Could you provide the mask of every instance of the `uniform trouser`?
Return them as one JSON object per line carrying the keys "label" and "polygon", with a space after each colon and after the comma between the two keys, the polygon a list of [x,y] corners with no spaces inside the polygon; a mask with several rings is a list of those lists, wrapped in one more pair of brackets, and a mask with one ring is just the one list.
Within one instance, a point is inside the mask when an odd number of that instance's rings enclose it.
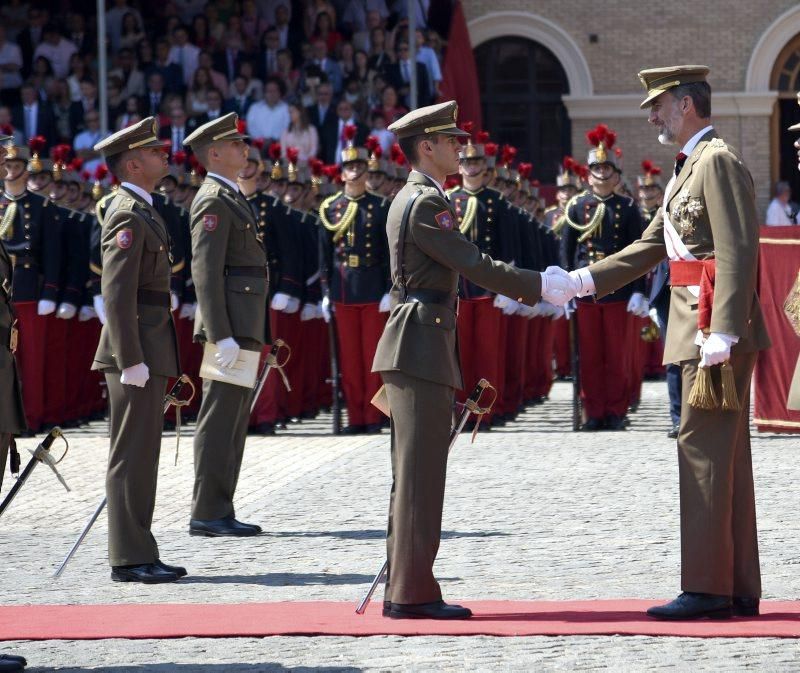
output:
{"label": "uniform trouser", "polygon": [[[456,394],[462,403],[481,378],[486,378],[494,387],[499,385],[498,377],[499,363],[497,355],[500,333],[501,312],[493,306],[493,297],[460,300],[458,306],[457,331],[461,369],[464,389]],[[484,419],[490,421],[491,417]]]}
{"label": "uniform trouser", "polygon": [[649,318],[643,319],[628,313],[627,318],[630,360],[627,367],[628,377],[628,395],[629,407],[640,401],[644,372],[646,342],[641,339],[641,329],[649,322]]}
{"label": "uniform trouser", "polygon": [[527,351],[528,325],[528,319],[518,315],[507,316],[508,326],[504,365],[505,369],[505,379],[504,388],[499,391],[502,396],[504,413],[516,415],[519,411],[522,403],[525,374],[527,365],[525,359]]}
{"label": "uniform trouser", "polygon": [[[682,377],[683,391],[681,425],[678,440],[681,526],[682,590],[728,596],[760,597],[761,587],[749,428],[750,384],[757,353],[736,354],[735,350],[731,360],[733,367],[737,391],[742,407],[741,411],[703,410],[689,406],[688,397],[697,375],[698,360],[682,362]],[[712,373],[716,392],[721,394],[719,367],[714,367]]]}
{"label": "uniform trouser", "polygon": [[556,372],[559,377],[564,377],[571,376],[572,372],[571,365],[571,357],[569,327],[569,320],[564,319],[554,320],[554,354],[556,366]]}
{"label": "uniform trouser", "polygon": [[191,518],[203,520],[216,520],[235,515],[233,500],[239,476],[247,433],[253,389],[217,381],[203,380],[203,397],[197,420],[197,426],[194,439],[194,457],[195,479]]}
{"label": "uniform trouser", "polygon": [[158,548],[151,530],[156,493],[157,479],[163,421],[163,409],[167,378],[163,376],[151,376],[143,388],[121,384],[119,372],[105,372],[110,402],[110,427],[111,441],[106,482],[106,493],[108,501],[108,524],[109,560],[111,566],[149,564],[159,558]]}
{"label": "uniform trouser", "polygon": [[529,320],[530,326],[529,340],[527,348],[527,367],[530,377],[525,393],[525,399],[546,397],[552,388],[553,378],[553,360],[555,328],[557,322],[548,317],[537,316]]}
{"label": "uniform trouser", "polygon": [[391,456],[393,479],[390,501],[387,537],[387,555],[389,566],[384,600],[400,604],[415,604],[432,602],[441,599],[441,590],[433,574],[433,566],[439,547],[450,429],[454,396],[454,388],[416,378],[400,372],[381,372],[386,388],[391,414]]}
{"label": "uniform trouser", "polygon": [[69,321],[57,318],[55,314],[46,315],[47,327],[47,345],[42,355],[44,359],[44,401],[43,422],[48,425],[56,425],[66,420],[66,379],[67,357],[66,349],[69,329]]}
{"label": "uniform trouser", "polygon": [[2,487],[3,477],[7,468],[6,468],[10,444],[12,437],[12,433],[4,433],[0,432],[0,491]]}
{"label": "uniform trouser", "polygon": [[17,315],[19,331],[19,346],[16,354],[22,385],[24,407],[28,425],[32,431],[38,431],[43,421],[45,398],[45,355],[47,340],[47,328],[49,323],[46,316],[38,316],[37,311],[37,301],[15,303],[14,307]]}
{"label": "uniform trouser", "polygon": [[[673,425],[680,424],[681,414],[682,384],[681,379],[681,366],[673,363],[666,364],[666,380],[668,391],[670,415]],[[666,302],[666,306],[663,302],[656,306],[661,327],[661,337],[662,345],[665,338],[668,324],[669,302]]]}

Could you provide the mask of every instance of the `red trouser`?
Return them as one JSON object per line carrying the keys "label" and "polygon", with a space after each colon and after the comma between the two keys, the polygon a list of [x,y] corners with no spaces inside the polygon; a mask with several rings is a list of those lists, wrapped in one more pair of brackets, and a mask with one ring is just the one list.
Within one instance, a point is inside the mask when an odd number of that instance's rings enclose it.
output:
{"label": "red trouser", "polygon": [[525,381],[523,391],[523,396],[524,400],[529,400],[538,396],[537,389],[538,380],[536,370],[539,365],[537,358],[540,346],[540,334],[543,323],[540,317],[535,317],[527,320],[528,330],[528,336],[526,346],[526,364]]}
{"label": "red trouser", "polygon": [[339,350],[342,385],[350,425],[381,424],[384,415],[370,403],[382,384],[380,374],[370,372],[378,342],[382,334],[388,314],[378,312],[378,303],[360,304],[334,303]]}
{"label": "red trouser", "polygon": [[303,412],[307,414],[314,414],[320,408],[319,393],[319,380],[327,378],[327,369],[320,366],[321,362],[319,356],[323,343],[323,339],[328,337],[318,328],[320,323],[324,324],[323,320],[316,318],[302,322],[305,361],[303,372]]}
{"label": "red trouser", "polygon": [[86,369],[85,376],[83,377],[80,395],[80,414],[81,418],[87,418],[97,411],[103,410],[105,402],[102,397],[103,387],[100,383],[105,383],[105,378],[101,371],[90,370],[98,344],[102,326],[98,318],[93,318],[88,321],[78,322],[78,331],[81,348],[84,352],[82,361]]}
{"label": "red trouser", "polygon": [[505,380],[504,387],[501,392],[502,396],[504,413],[517,415],[523,400],[523,389],[526,369],[527,365],[525,361],[528,330],[527,319],[518,315],[504,316],[508,324],[505,359]]}
{"label": "red trouser", "polygon": [[16,355],[19,368],[22,386],[23,402],[28,425],[31,430],[38,431],[43,421],[45,398],[45,353],[47,345],[47,333],[49,322],[46,316],[37,315],[37,301],[15,303],[14,308],[17,316],[19,332],[19,340]]}
{"label": "red trouser", "polygon": [[490,381],[496,388],[498,392],[497,400],[494,406],[494,415],[500,415],[505,413],[504,402],[504,395],[506,371],[505,362],[507,355],[508,327],[508,316],[503,315],[501,309],[494,309],[500,314],[498,339],[496,342],[495,352],[493,354],[497,362],[496,379],[496,383]]}
{"label": "red trouser", "polygon": [[572,372],[571,365],[571,361],[569,331],[569,321],[565,319],[554,320],[554,351],[556,366],[556,374],[560,377],[570,376]]}
{"label": "red trouser", "polygon": [[663,339],[659,338],[646,344],[646,352],[644,372],[645,376],[652,377],[665,376],[665,368],[662,363],[663,357]]}
{"label": "red trouser", "polygon": [[481,378],[485,378],[494,386],[498,386],[499,357],[498,351],[504,350],[500,346],[500,324],[501,312],[493,306],[493,296],[484,298],[466,299],[460,300],[457,322],[457,330],[460,360],[464,389],[456,393],[458,401],[463,403]]}
{"label": "red trouser", "polygon": [[324,407],[330,407],[333,399],[331,382],[332,374],[330,354],[329,327],[322,319],[313,321],[320,335],[319,338],[320,347],[317,354],[318,358],[320,376],[317,381],[317,397],[319,406]]}
{"label": "red trouser", "polygon": [[553,381],[553,360],[555,329],[557,323],[565,320],[554,321],[551,317],[537,317],[530,319],[532,333],[535,337],[535,345],[530,344],[531,337],[529,335],[529,342],[527,351],[529,360],[528,371],[532,376],[531,386],[526,392],[526,399],[536,397],[545,397],[549,394]]}
{"label": "red trouser", "polygon": [[96,343],[92,341],[94,332],[87,326],[89,321],[81,322],[76,317],[70,320],[60,322],[66,322],[67,336],[66,340],[67,354],[65,365],[65,373],[66,391],[64,411],[62,421],[69,421],[76,420],[86,415],[83,410],[87,399],[83,396],[88,394],[87,380],[90,376],[90,369],[96,347]]}
{"label": "red trouser", "polygon": [[648,344],[641,339],[641,329],[650,322],[650,318],[644,319],[629,314],[629,324],[631,344],[631,366],[629,370],[631,378],[629,382],[630,389],[629,402],[630,405],[637,404],[641,397],[641,390],[644,373],[646,354]]}
{"label": "red trouser", "polygon": [[578,333],[580,360],[581,396],[586,414],[590,418],[600,419],[611,415],[621,417],[626,414],[628,407],[628,378],[625,369],[629,359],[625,352],[629,349],[629,329],[625,302],[596,303],[589,301],[579,301],[578,306]]}
{"label": "red trouser", "polygon": [[44,361],[44,405],[42,421],[47,425],[57,425],[65,420],[66,392],[66,352],[68,328],[68,320],[58,319],[53,312],[45,318],[47,326],[46,347],[40,354]]}

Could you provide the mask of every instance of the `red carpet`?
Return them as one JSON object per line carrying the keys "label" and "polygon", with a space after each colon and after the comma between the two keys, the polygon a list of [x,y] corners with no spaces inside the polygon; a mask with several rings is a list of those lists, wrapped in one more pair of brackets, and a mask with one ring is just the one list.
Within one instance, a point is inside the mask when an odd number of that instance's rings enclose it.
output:
{"label": "red carpet", "polygon": [[278,635],[318,636],[425,635],[459,636],[465,635],[520,636],[549,635],[632,635],[710,637],[800,637],[800,602],[763,602],[760,618],[735,618],[727,621],[661,622],[647,618],[643,611],[656,602],[648,600],[599,600],[595,601],[481,601],[465,603],[476,613],[471,620],[440,622],[429,620],[389,620],[381,616],[381,601],[373,602],[364,616],[354,614],[354,604],[331,602],[299,602],[219,604],[36,605],[0,607],[0,640],[214,637],[258,637]]}

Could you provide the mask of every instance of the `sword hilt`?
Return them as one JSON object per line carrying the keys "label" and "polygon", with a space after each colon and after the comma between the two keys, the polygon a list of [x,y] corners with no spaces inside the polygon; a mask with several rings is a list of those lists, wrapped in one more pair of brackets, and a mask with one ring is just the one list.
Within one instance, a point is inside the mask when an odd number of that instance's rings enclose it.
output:
{"label": "sword hilt", "polygon": [[273,341],[271,349],[266,358],[266,364],[270,367],[277,369],[282,379],[287,391],[291,392],[291,386],[285,373],[284,369],[291,357],[292,349],[284,340],[278,338]]}
{"label": "sword hilt", "polygon": [[[464,405],[469,411],[477,416],[474,429],[472,435],[472,442],[474,442],[481,421],[484,415],[490,413],[498,395],[498,390],[483,377],[478,382]],[[492,396],[488,403],[482,403],[483,396],[486,391],[490,391]]]}
{"label": "sword hilt", "polygon": [[[65,457],[69,449],[68,441],[59,427],[54,427],[36,449],[32,451],[28,449],[29,453],[38,461],[47,465],[54,473],[58,479],[69,493],[71,490],[67,483],[56,467]],[[65,442],[65,450],[61,457],[56,461],[50,452],[50,448],[57,437],[60,438]]]}

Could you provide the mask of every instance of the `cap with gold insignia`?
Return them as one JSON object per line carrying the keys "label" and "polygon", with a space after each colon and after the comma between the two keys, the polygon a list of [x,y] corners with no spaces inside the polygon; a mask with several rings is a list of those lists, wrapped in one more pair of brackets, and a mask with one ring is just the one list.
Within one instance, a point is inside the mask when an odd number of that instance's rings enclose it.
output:
{"label": "cap with gold insignia", "polygon": [[94,145],[94,150],[100,152],[106,157],[113,156],[129,150],[145,148],[164,147],[164,141],[158,139],[158,124],[155,118],[151,116],[144,119],[137,123],[118,131]]}
{"label": "cap with gold insignia", "polygon": [[244,140],[250,138],[240,126],[237,112],[232,112],[206,123],[199,127],[183,140],[183,145],[191,147],[199,147],[210,144],[216,141],[223,141]]}
{"label": "cap with gold insignia", "polygon": [[647,93],[645,99],[640,105],[641,110],[648,107],[658,96],[672,88],[682,85],[697,82],[705,82],[710,68],[704,65],[680,65],[671,67],[646,69],[639,72],[638,76]]}
{"label": "cap with gold insignia", "polygon": [[388,129],[400,139],[418,135],[435,134],[440,134],[462,136],[469,136],[470,134],[457,127],[458,106],[455,100],[419,108],[408,113],[390,125]]}
{"label": "cap with gold insignia", "polygon": [[[788,131],[800,131],[800,123],[797,123],[787,128]],[[799,106],[800,104],[800,92],[798,92],[797,96],[797,100]]]}
{"label": "cap with gold insignia", "polygon": [[662,187],[660,177],[662,173],[662,169],[649,160],[643,160],[641,163],[642,171],[642,175],[637,176],[637,187],[640,188],[654,186]]}
{"label": "cap with gold insignia", "polygon": [[12,161],[14,160],[28,162],[31,157],[29,147],[10,144],[6,144],[6,148],[7,152],[6,161]]}

